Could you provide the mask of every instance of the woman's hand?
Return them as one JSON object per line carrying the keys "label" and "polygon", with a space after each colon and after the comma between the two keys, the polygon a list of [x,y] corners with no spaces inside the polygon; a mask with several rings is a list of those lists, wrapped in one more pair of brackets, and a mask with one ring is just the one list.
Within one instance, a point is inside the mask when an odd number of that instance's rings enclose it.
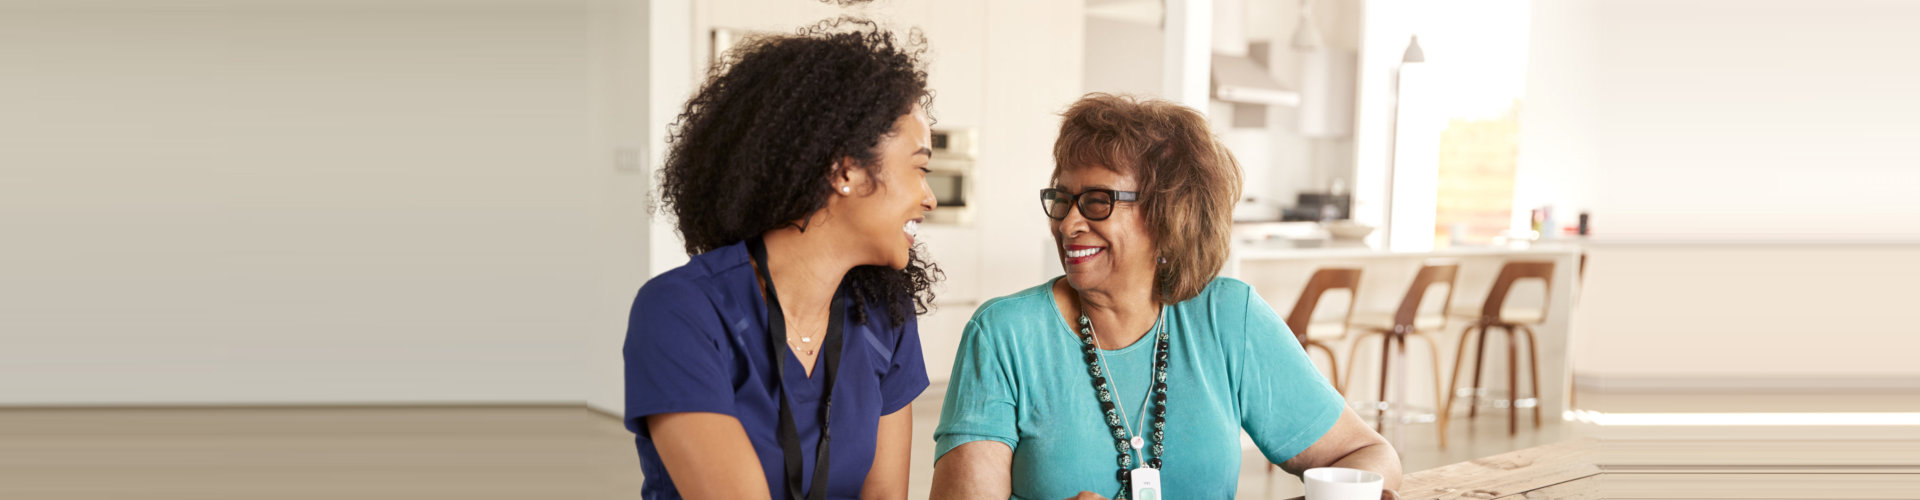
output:
{"label": "woman's hand", "polygon": [[1081,491],[1078,495],[1064,500],[1110,500],[1105,497],[1089,491]]}

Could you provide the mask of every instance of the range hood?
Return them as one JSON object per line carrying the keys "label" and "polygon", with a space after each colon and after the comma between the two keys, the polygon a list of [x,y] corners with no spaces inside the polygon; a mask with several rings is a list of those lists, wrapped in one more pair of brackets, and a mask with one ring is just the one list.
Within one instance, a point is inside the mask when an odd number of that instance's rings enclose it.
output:
{"label": "range hood", "polygon": [[1299,92],[1285,87],[1273,78],[1266,68],[1249,57],[1218,53],[1213,53],[1211,60],[1211,94],[1214,99],[1229,103],[1293,106],[1298,106],[1302,100]]}
{"label": "range hood", "polygon": [[1164,0],[1087,0],[1084,9],[1085,15],[1089,17],[1158,27],[1162,25],[1165,13]]}

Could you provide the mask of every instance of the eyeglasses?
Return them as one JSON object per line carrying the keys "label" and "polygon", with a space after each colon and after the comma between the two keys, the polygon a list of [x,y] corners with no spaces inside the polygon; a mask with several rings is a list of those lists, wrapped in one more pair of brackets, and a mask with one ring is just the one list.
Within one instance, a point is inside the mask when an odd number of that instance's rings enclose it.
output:
{"label": "eyeglasses", "polygon": [[1049,188],[1039,191],[1043,210],[1050,219],[1063,220],[1072,206],[1077,206],[1082,216],[1091,221],[1099,221],[1107,219],[1112,213],[1112,209],[1115,202],[1134,202],[1138,200],[1138,193],[1133,191],[1119,191],[1108,189],[1090,189],[1078,194],[1071,194],[1056,188]]}

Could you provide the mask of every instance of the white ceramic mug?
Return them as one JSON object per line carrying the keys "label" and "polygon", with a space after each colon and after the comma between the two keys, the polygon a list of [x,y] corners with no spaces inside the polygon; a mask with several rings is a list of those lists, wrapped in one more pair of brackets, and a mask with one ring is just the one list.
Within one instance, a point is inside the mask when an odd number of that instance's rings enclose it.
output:
{"label": "white ceramic mug", "polygon": [[1306,500],[1377,500],[1381,498],[1384,480],[1382,475],[1372,472],[1348,468],[1328,467],[1308,469],[1303,475],[1305,486]]}

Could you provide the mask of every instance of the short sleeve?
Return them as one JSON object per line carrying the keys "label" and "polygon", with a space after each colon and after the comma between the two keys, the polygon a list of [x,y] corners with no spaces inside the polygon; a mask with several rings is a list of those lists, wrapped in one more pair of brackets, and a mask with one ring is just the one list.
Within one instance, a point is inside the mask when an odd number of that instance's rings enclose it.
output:
{"label": "short sleeve", "polygon": [[1272,308],[1249,286],[1240,284],[1245,296],[1230,293],[1220,299],[1244,303],[1243,348],[1239,353],[1236,393],[1243,428],[1272,463],[1283,463],[1308,448],[1329,431],[1344,411],[1344,400],[1312,364],[1290,330]]}
{"label": "short sleeve", "polygon": [[920,395],[929,385],[923,352],[917,326],[917,317],[909,315],[892,350],[887,371],[881,376],[880,385],[883,401],[882,415],[890,415],[904,408]]}
{"label": "short sleeve", "polygon": [[625,366],[626,426],[641,436],[647,436],[642,418],[653,414],[688,412],[733,413],[733,394],[731,370],[727,368],[724,346],[727,335],[717,311],[704,291],[669,274],[657,277],[643,286],[637,295],[630,316],[624,352]]}
{"label": "short sleeve", "polygon": [[1011,449],[1018,445],[1015,408],[1015,390],[1008,357],[1010,353],[994,339],[989,330],[991,321],[984,319],[984,315],[976,314],[965,329],[946,391],[940,421],[934,432],[936,442],[935,461],[952,449],[970,442],[988,440],[1004,443]]}

